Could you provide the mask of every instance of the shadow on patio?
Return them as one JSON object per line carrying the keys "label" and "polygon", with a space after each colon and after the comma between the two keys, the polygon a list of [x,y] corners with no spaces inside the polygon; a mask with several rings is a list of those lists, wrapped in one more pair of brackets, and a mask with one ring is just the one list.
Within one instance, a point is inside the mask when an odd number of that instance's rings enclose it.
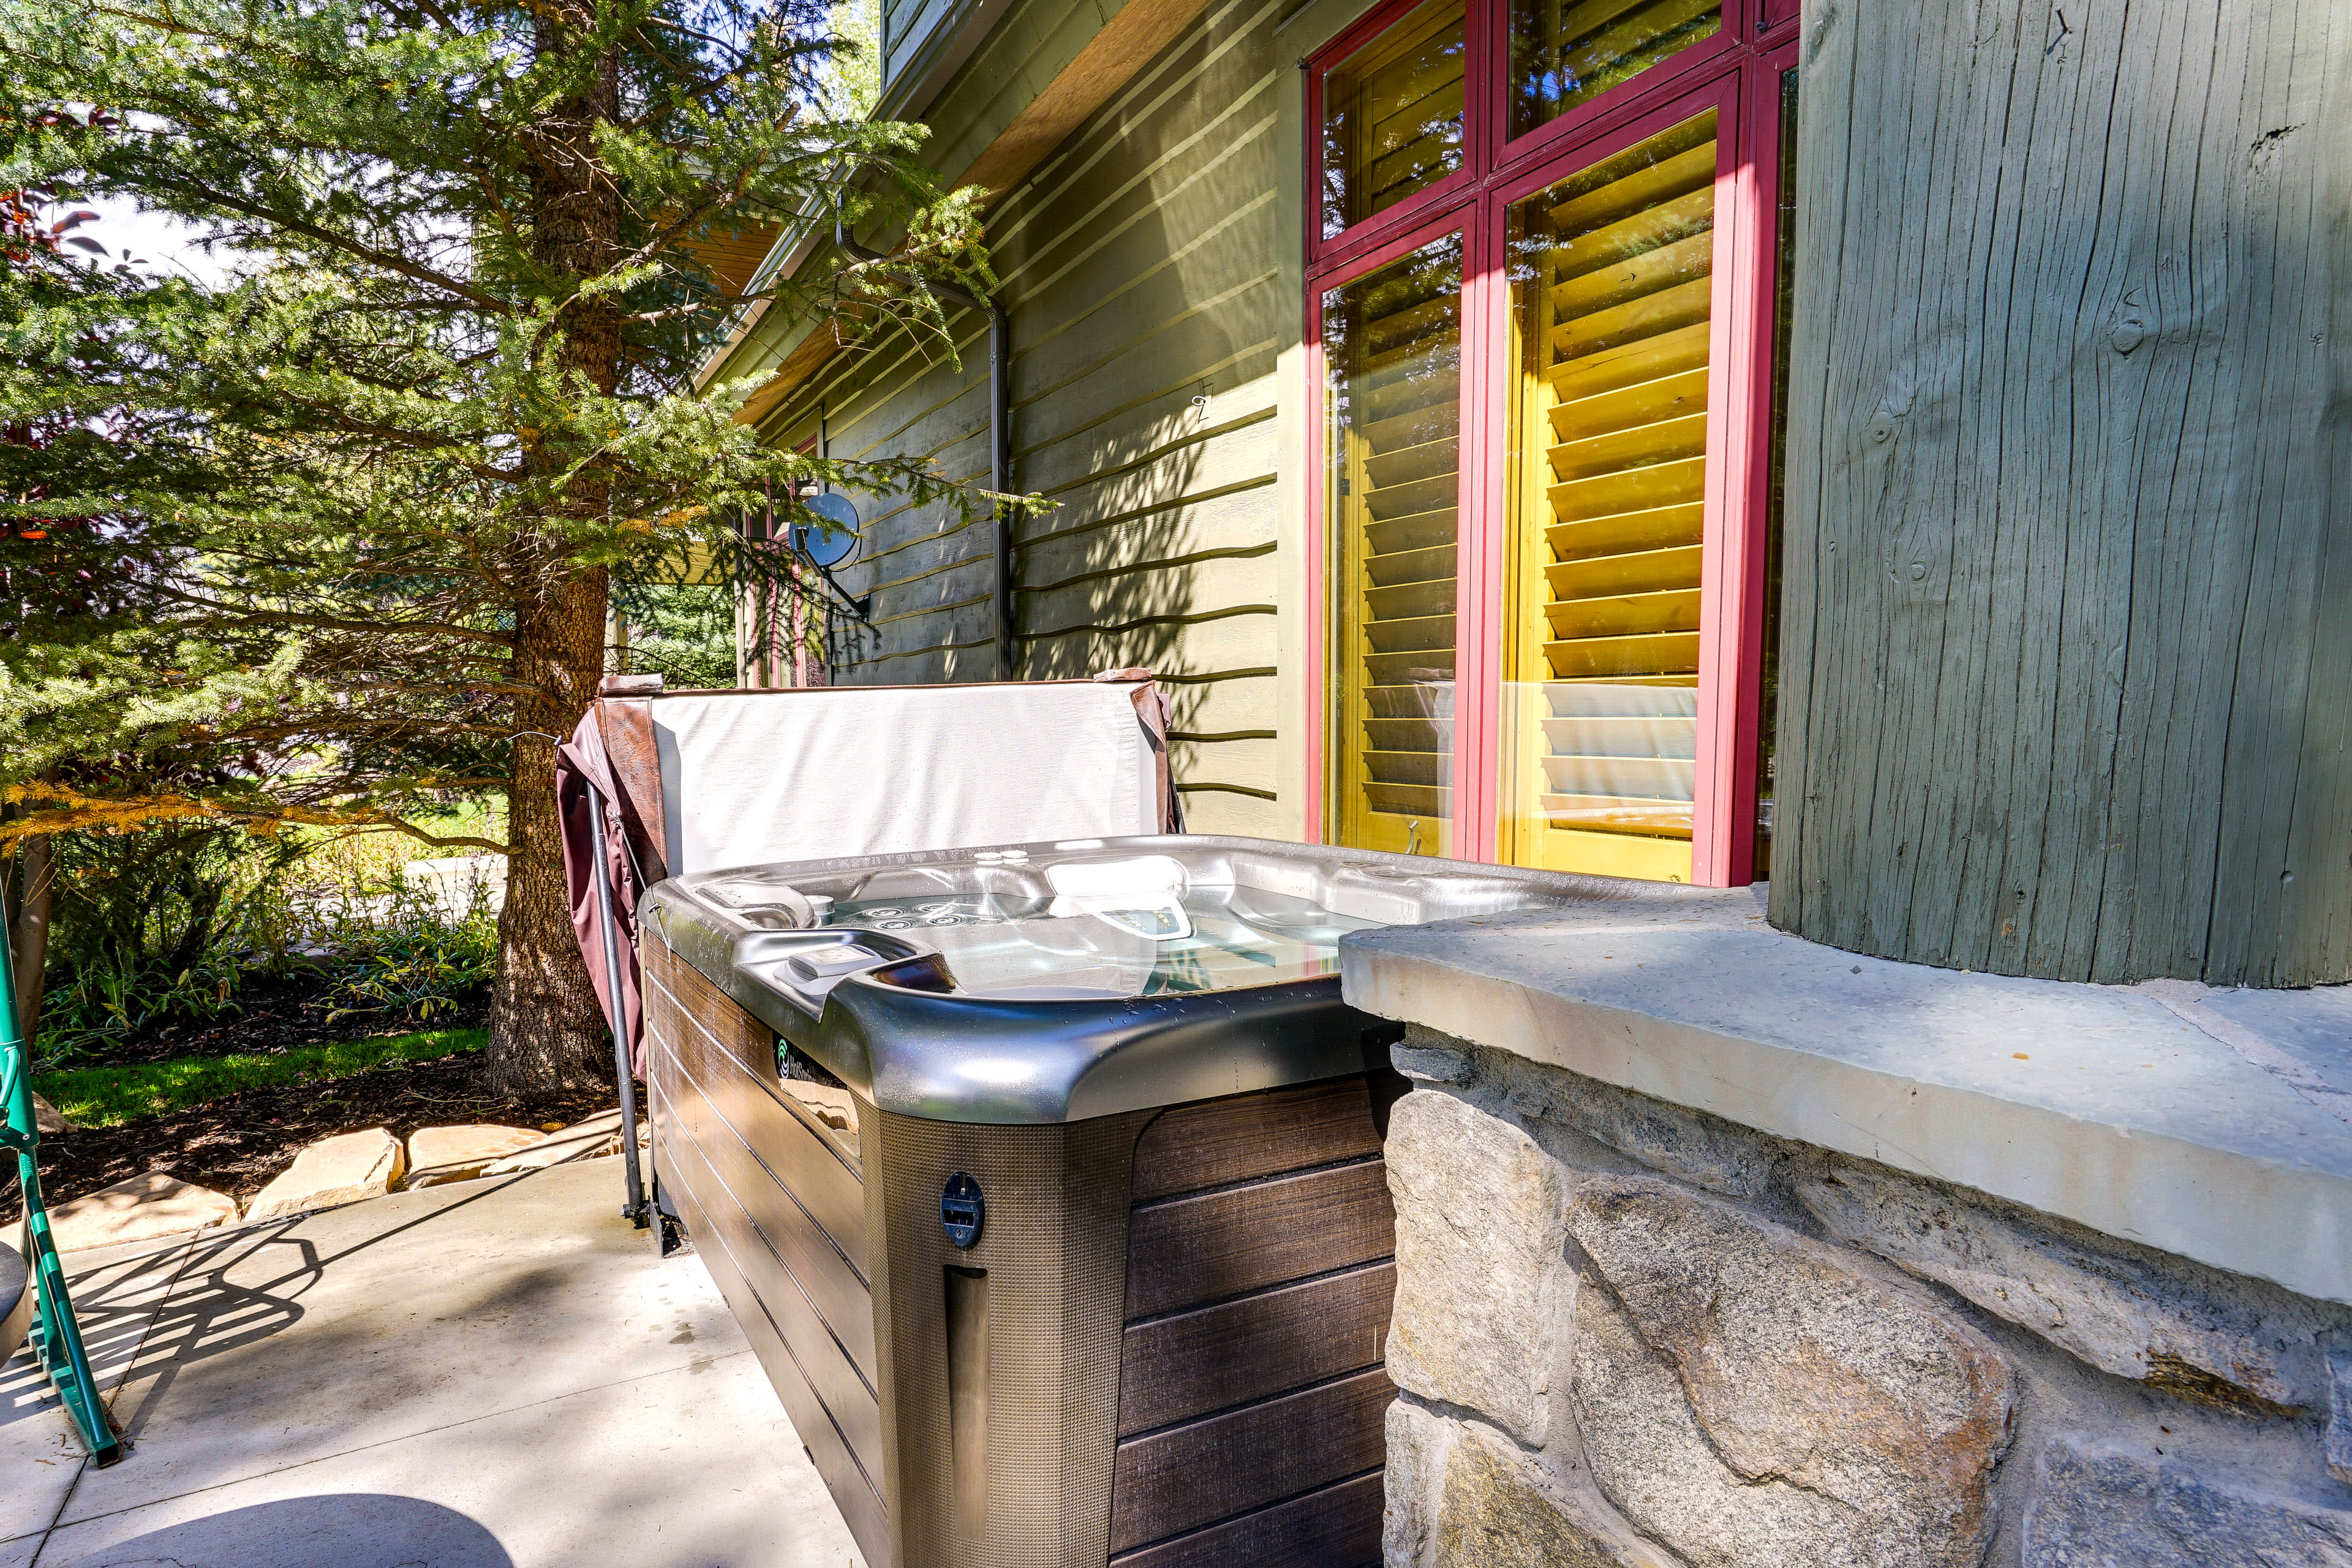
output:
{"label": "shadow on patio", "polygon": [[633,1564],[855,1564],[856,1549],[698,1259],[655,1260],[644,1235],[618,1217],[618,1165],[601,1159],[515,1178],[426,1189],[242,1231],[68,1258],[100,1379],[133,1450],[118,1467],[93,1470],[22,1353],[0,1375],[0,1568],[172,1563],[247,1568],[537,1565],[628,1560]]}

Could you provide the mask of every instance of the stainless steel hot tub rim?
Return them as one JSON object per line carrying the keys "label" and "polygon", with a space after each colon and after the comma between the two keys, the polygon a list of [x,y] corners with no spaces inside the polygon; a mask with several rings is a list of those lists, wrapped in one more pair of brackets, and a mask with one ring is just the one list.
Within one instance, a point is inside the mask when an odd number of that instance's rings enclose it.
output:
{"label": "stainless steel hot tub rim", "polygon": [[[642,917],[671,950],[720,986],[740,1005],[886,1112],[924,1119],[1004,1125],[1068,1122],[1360,1070],[1362,1016],[1335,1016],[1339,975],[1210,992],[1121,998],[1015,1000],[941,992],[928,971],[940,953],[916,932],[797,923],[784,894],[869,873],[954,865],[984,889],[1042,895],[1042,864],[1069,858],[1165,856],[1183,863],[1197,886],[1249,886],[1307,900],[1335,912],[1387,925],[1486,918],[1575,904],[1670,905],[1696,890],[1669,885],[1237,837],[1160,835],[1105,840],[1048,841],[711,871],[669,879],[649,890]],[[778,973],[790,958],[855,941],[880,956],[828,982],[814,998]],[[744,895],[765,886],[780,894],[773,908],[747,907]]]}

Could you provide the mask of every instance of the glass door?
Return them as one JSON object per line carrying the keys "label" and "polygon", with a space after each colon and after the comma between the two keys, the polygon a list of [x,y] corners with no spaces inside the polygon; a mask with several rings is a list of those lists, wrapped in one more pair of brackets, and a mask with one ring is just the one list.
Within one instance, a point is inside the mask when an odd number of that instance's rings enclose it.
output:
{"label": "glass door", "polygon": [[1316,397],[1312,644],[1323,661],[1311,695],[1315,832],[1330,843],[1624,877],[1731,885],[1748,880],[1758,852],[1758,773],[1770,774],[1768,523],[1775,500],[1775,254],[1788,133],[1784,81],[1799,47],[1794,0],[1385,0],[1302,63],[1309,140],[1306,309]]}
{"label": "glass door", "polygon": [[1459,498],[1462,436],[1463,238],[1459,232],[1431,242],[1323,294],[1320,302],[1324,380],[1324,484],[1329,613],[1327,840],[1369,849],[1441,855],[1454,853],[1454,701]]}

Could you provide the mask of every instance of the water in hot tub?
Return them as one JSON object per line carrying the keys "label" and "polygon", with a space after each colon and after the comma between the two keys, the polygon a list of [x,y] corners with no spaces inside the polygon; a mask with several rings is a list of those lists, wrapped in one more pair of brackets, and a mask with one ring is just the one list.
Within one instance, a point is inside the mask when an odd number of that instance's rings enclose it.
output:
{"label": "water in hot tub", "polygon": [[1335,973],[1339,937],[1380,923],[1343,915],[1305,900],[1243,887],[1194,887],[1153,906],[1075,910],[1064,900],[971,893],[838,902],[832,907],[828,925],[892,931],[939,950],[962,993],[1007,998],[1150,995],[1245,988]]}

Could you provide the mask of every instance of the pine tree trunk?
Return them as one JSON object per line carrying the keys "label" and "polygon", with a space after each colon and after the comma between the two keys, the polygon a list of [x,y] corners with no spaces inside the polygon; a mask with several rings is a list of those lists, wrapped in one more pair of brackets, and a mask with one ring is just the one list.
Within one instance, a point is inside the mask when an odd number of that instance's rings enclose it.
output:
{"label": "pine tree trunk", "polygon": [[45,834],[23,839],[17,858],[18,882],[4,909],[8,921],[14,985],[16,997],[20,1037],[28,1049],[37,1037],[43,999],[46,960],[55,877],[52,840]]}
{"label": "pine tree trunk", "polygon": [[[553,743],[526,733],[517,743],[509,795],[510,858],[490,1016],[489,1074],[494,1093],[525,1095],[610,1081],[613,1070],[609,1037],[572,926],[554,788]],[[601,674],[607,584],[603,572],[583,574],[543,596],[517,625],[518,679],[550,693],[570,693],[567,700],[535,700],[520,705],[519,728],[565,736],[575,727]]]}
{"label": "pine tree trunk", "polygon": [[[554,793],[552,743],[526,733],[517,742],[509,795],[510,859],[490,1021],[489,1077],[494,1092],[514,1095],[612,1080],[610,1040],[571,922]],[[556,104],[523,138],[532,184],[532,249],[550,268],[586,279],[605,272],[620,256],[622,212],[617,186],[596,157],[594,126],[619,118],[618,58],[609,55],[590,90]],[[517,550],[516,581],[527,586],[516,602],[515,679],[545,694],[519,703],[518,730],[565,736],[575,727],[602,674],[609,584],[605,572],[541,556],[527,540]],[[622,339],[618,305],[605,294],[567,312],[557,363],[604,395],[614,393],[620,376]],[[536,44],[542,55],[564,51],[594,23],[589,7],[554,5],[538,13]],[[606,500],[593,470],[573,479],[562,506],[573,516],[596,516]],[[568,455],[535,449],[530,459],[544,472],[560,471]]]}

